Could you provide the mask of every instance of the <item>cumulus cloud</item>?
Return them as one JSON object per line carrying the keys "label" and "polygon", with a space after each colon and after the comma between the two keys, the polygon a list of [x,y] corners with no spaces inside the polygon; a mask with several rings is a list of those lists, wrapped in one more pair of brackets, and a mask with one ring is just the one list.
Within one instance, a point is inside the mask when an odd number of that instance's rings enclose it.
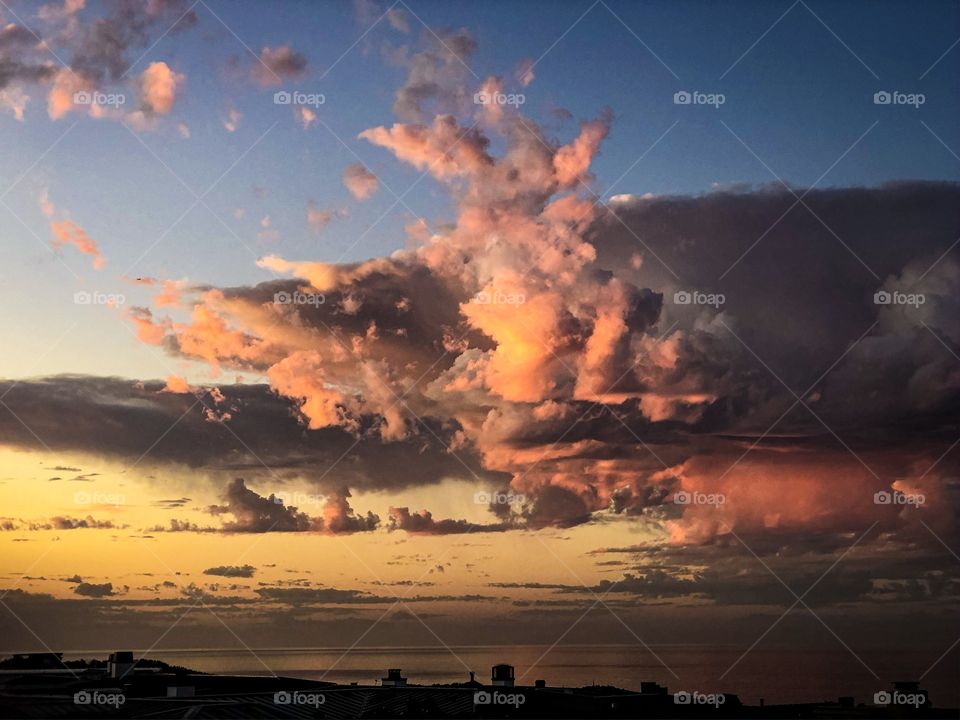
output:
{"label": "cumulus cloud", "polygon": [[305,531],[326,532],[334,534],[373,531],[379,524],[379,518],[369,511],[366,516],[357,515],[348,503],[349,491],[343,488],[325,504],[323,517],[312,517],[293,506],[286,506],[282,499],[273,494],[266,498],[246,487],[244,479],[236,478],[228,487],[224,496],[225,504],[210,507],[207,511],[214,515],[231,514],[234,519],[223,523],[224,530],[231,532],[301,532]]}

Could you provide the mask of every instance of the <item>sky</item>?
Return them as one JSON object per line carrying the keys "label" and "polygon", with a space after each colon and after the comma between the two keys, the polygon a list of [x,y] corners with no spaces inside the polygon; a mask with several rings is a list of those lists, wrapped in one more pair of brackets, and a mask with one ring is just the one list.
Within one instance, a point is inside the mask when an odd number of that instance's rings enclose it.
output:
{"label": "sky", "polygon": [[224,3],[212,1],[66,2],[0,6],[0,333],[0,527],[3,648],[202,647],[577,641],[679,643],[820,643],[879,683],[870,658],[878,624],[940,674],[958,669],[960,569],[955,512],[958,488],[960,149],[960,12],[955,3],[759,2]]}

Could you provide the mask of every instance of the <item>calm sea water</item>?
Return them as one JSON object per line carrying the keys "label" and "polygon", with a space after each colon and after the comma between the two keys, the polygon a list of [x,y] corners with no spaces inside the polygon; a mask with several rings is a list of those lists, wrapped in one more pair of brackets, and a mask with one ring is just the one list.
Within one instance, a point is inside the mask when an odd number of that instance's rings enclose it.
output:
{"label": "calm sea water", "polygon": [[[153,650],[148,656],[205,672],[256,675],[272,674],[342,683],[373,684],[388,668],[400,667],[411,683],[427,684],[465,681],[472,669],[480,680],[489,680],[491,666],[504,661],[515,666],[518,683],[529,684],[542,678],[551,686],[576,686],[606,684],[638,690],[641,681],[654,680],[673,690],[737,693],[745,703],[757,703],[762,696],[768,703],[833,700],[842,695],[853,695],[858,702],[871,702],[874,693],[887,688],[893,680],[917,680],[932,666],[943,650],[883,650],[859,653],[864,664],[840,647],[837,652],[755,648],[730,670],[744,651],[744,647],[654,646],[649,650],[636,646],[481,646],[381,648],[271,648],[207,650]],[[960,707],[960,652],[954,651],[940,661],[922,680],[935,706]],[[68,657],[90,657],[90,653],[75,653]]]}

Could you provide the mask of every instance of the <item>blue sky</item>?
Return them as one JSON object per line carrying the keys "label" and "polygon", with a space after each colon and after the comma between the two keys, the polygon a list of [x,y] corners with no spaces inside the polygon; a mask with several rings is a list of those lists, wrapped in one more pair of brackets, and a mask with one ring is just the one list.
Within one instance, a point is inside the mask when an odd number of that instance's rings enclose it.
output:
{"label": "blue sky", "polygon": [[[119,272],[223,285],[253,282],[271,277],[254,263],[257,256],[273,253],[296,259],[350,261],[381,255],[403,246],[403,226],[415,213],[433,222],[454,219],[451,201],[433,179],[424,179],[390,211],[396,200],[421,174],[356,136],[366,128],[396,122],[390,107],[407,69],[385,59],[387,48],[417,47],[425,26],[467,29],[479,46],[468,66],[481,79],[493,74],[511,78],[519,60],[539,57],[523,110],[564,142],[577,132],[575,121],[559,121],[552,111],[564,107],[579,121],[609,108],[616,119],[594,167],[596,192],[620,193],[699,194],[719,185],[766,184],[778,177],[798,187],[868,185],[903,179],[960,180],[957,76],[960,50],[953,46],[960,28],[957,4],[886,2],[864,6],[853,2],[609,3],[416,2],[408,4],[409,35],[382,21],[368,33],[362,17],[350,3],[283,3],[283,13],[262,4],[212,2],[198,9],[197,27],[163,37],[133,68],[133,75],[159,59],[187,78],[175,107],[155,131],[136,135],[117,123],[72,116],[50,121],[39,95],[27,106],[25,123],[0,115],[0,176],[4,188],[26,174],[4,199],[2,261],[13,271],[2,292],[20,311],[6,315],[3,325],[35,347],[20,357],[0,359],[0,374],[17,376],[67,369],[57,352],[35,359],[69,326],[60,296],[79,287],[113,289]],[[253,58],[241,42],[253,49],[288,44],[310,60],[307,76],[285,87],[325,94],[318,121],[304,131],[287,108],[272,104],[273,89],[254,86],[246,77]],[[96,273],[76,254],[61,258],[79,278],[72,276],[44,245],[50,235],[36,199],[43,190],[99,243],[110,260],[109,271]],[[80,329],[105,337],[95,351],[86,343],[69,368],[129,373],[124,353],[143,353],[115,322],[88,314],[76,318]],[[384,187],[363,205],[352,199],[340,180],[342,169],[359,159],[379,175]],[[318,236],[305,225],[305,208],[311,202],[346,213]],[[726,102],[719,108],[674,105],[677,90],[723,93]],[[924,106],[876,106],[872,94],[883,90],[925,94]],[[226,132],[222,122],[232,107],[244,114],[236,132]],[[36,7],[12,6],[29,25]],[[170,225],[216,182],[208,196],[169,229]],[[266,216],[277,238],[264,238],[261,223]],[[189,125],[190,139],[180,137],[178,123]]]}

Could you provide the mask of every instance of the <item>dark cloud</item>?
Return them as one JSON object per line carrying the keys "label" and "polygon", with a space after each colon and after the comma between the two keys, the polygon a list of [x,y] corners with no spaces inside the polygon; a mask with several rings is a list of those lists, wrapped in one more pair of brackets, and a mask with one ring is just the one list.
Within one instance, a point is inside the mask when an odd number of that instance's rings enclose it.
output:
{"label": "dark cloud", "polygon": [[[196,398],[191,395],[160,393],[164,383],[139,383],[127,380],[81,376],[58,376],[20,382],[0,381],[0,394],[7,392],[3,402],[53,450],[78,450],[115,458],[138,459],[145,448],[153,446],[144,463],[173,463],[226,475],[268,476],[274,482],[296,476],[321,479],[334,491],[345,485],[363,490],[407,487],[438,482],[442,479],[471,472],[493,481],[500,475],[483,470],[476,455],[467,448],[452,456],[441,443],[450,443],[454,429],[428,418],[423,419],[431,429],[405,441],[383,445],[376,434],[353,436],[338,427],[305,432],[291,411],[291,404],[262,385],[226,385],[220,388],[230,404],[240,407],[227,427],[204,421],[201,405],[189,411]],[[8,412],[0,415],[0,432],[9,444],[40,448],[35,437]]]}
{"label": "dark cloud", "polygon": [[319,530],[322,526],[322,520],[313,518],[302,512],[298,512],[296,507],[286,507],[282,500],[273,495],[264,497],[247,488],[243,479],[237,477],[227,488],[225,495],[225,510],[221,508],[213,509],[214,514],[231,513],[235,520],[224,522],[223,529],[234,532],[295,532],[311,530]]}
{"label": "dark cloud", "polygon": [[250,578],[254,576],[256,568],[250,565],[244,565],[242,566],[219,566],[208,568],[203,571],[203,574],[226,577],[235,577]]}
{"label": "dark cloud", "polygon": [[477,532],[501,532],[511,529],[512,526],[506,523],[494,523],[484,524],[472,523],[462,519],[434,519],[431,512],[427,510],[412,512],[406,507],[392,507],[389,512],[390,520],[390,530],[403,530],[413,534],[434,535],[444,535]]}
{"label": "dark cloud", "polygon": [[258,57],[259,61],[254,63],[251,67],[251,77],[259,84],[263,86],[271,86],[278,85],[285,81],[302,77],[306,71],[308,62],[306,57],[299,53],[289,46],[280,46],[276,47],[263,47]]}
{"label": "dark cloud", "polygon": [[101,584],[82,582],[74,588],[74,593],[83,597],[100,598],[112,596],[116,595],[111,582]]}

